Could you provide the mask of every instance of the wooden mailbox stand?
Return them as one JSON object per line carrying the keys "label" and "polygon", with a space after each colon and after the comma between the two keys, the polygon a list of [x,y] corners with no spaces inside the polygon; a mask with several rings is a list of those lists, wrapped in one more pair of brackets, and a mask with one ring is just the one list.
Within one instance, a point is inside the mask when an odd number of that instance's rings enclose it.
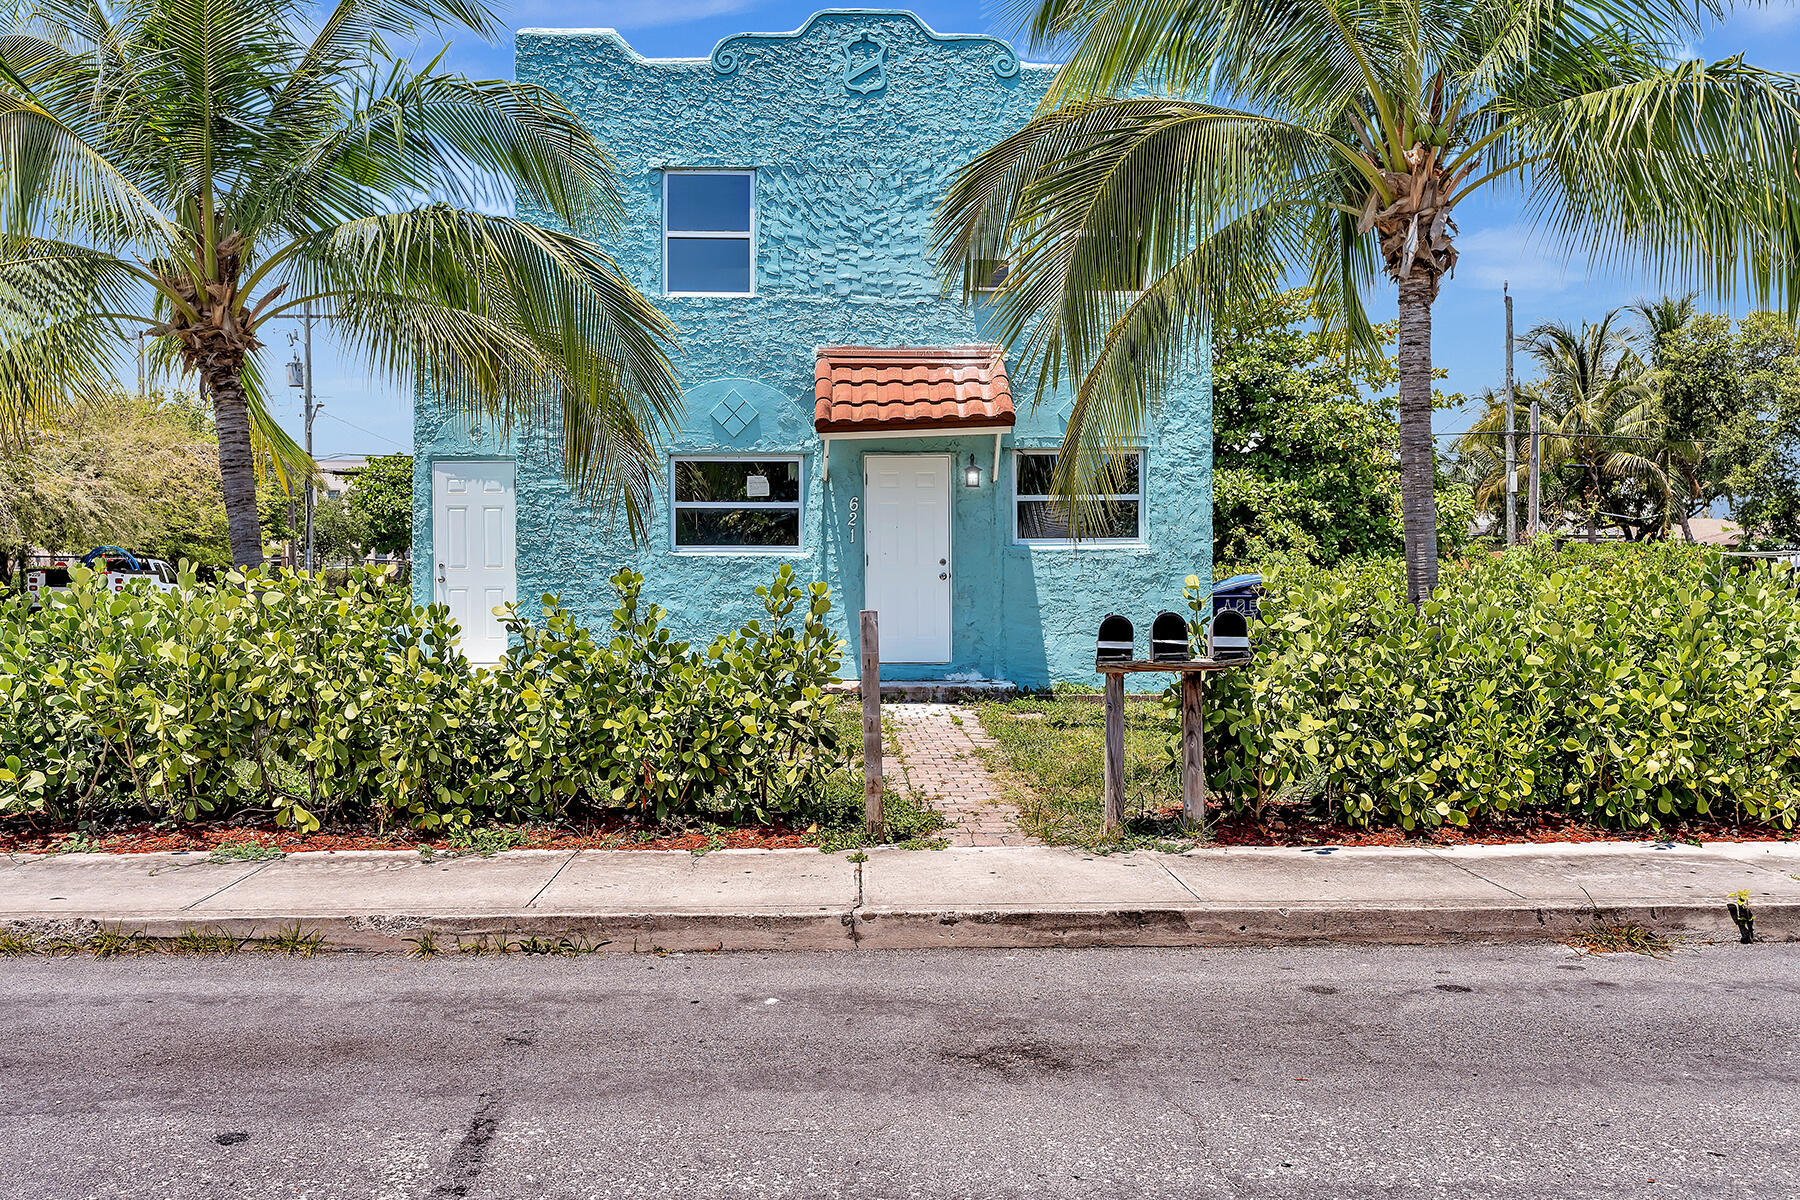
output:
{"label": "wooden mailbox stand", "polygon": [[1205,673],[1247,665],[1249,658],[1232,660],[1129,661],[1099,664],[1096,669],[1104,675],[1105,727],[1104,750],[1104,832],[1111,836],[1124,822],[1124,677],[1128,674],[1148,672],[1174,673],[1181,675],[1181,725],[1183,769],[1183,809],[1185,821],[1196,827],[1204,823],[1206,799],[1203,747],[1204,716],[1202,682]]}

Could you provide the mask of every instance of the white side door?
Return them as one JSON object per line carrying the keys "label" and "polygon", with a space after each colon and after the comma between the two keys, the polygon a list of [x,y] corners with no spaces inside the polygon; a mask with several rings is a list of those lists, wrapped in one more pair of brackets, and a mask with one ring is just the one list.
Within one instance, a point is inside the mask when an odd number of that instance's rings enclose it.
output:
{"label": "white side door", "polygon": [[869,455],[864,457],[865,477],[864,511],[866,548],[864,606],[879,612],[879,648],[882,661],[900,663],[945,663],[951,660],[951,482],[953,463],[949,455]]}
{"label": "white side door", "polygon": [[472,663],[496,663],[506,649],[506,633],[492,610],[516,600],[515,526],[516,522],[515,463],[506,460],[437,462],[433,468],[433,538],[436,600],[447,605],[461,628],[461,648]]}

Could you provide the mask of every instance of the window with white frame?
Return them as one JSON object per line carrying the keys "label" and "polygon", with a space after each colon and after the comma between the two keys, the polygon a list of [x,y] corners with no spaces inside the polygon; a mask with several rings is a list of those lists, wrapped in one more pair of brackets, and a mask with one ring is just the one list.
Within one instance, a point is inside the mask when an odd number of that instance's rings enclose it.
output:
{"label": "window with white frame", "polygon": [[[1068,506],[1050,494],[1059,452],[1054,451],[1019,450],[1014,453],[1014,537],[1019,543],[1078,544],[1071,535]],[[1142,541],[1143,531],[1143,452],[1133,451],[1117,456],[1112,473],[1112,492],[1097,498],[1097,523],[1084,531],[1079,543],[1113,544]]]}
{"label": "window with white frame", "polygon": [[754,292],[755,220],[754,173],[750,171],[672,170],[664,171],[664,291],[671,295],[748,295]]}
{"label": "window with white frame", "polygon": [[672,537],[675,550],[798,550],[801,545],[801,459],[797,456],[759,457],[678,457],[673,460]]}

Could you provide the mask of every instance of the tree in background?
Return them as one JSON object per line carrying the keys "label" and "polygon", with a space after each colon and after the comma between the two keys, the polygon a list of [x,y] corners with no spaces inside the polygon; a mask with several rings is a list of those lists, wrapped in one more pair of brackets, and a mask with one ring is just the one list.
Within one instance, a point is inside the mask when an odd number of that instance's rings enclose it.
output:
{"label": "tree in background", "polygon": [[364,469],[355,476],[344,499],[348,507],[361,521],[368,548],[383,554],[409,553],[412,543],[413,499],[413,459],[409,454],[370,457]]}
{"label": "tree in background", "polygon": [[[673,329],[588,236],[616,227],[622,208],[608,154],[568,108],[539,86],[412,69],[385,48],[456,25],[493,39],[500,26],[484,0],[337,0],[321,8],[305,0],[140,0],[127,4],[24,0],[0,36],[0,356],[0,420],[13,424],[45,419],[57,406],[107,390],[121,340],[147,333],[153,358],[197,373],[219,430],[217,461],[234,562],[262,562],[253,427],[289,462],[311,465],[269,416],[255,356],[268,321],[312,308],[349,345],[390,376],[427,392],[450,411],[561,431],[565,471],[584,494],[621,503],[635,533],[659,473],[654,447],[677,413],[678,387],[666,350]],[[520,207],[545,212],[573,234],[495,213],[496,201],[516,199]]]}
{"label": "tree in background", "polygon": [[[1214,561],[1221,564],[1258,565],[1290,558],[1326,566],[1350,558],[1400,554],[1403,547],[1399,483],[1398,432],[1390,393],[1398,372],[1391,357],[1346,357],[1342,336],[1317,329],[1311,291],[1299,288],[1248,308],[1218,333],[1213,349],[1214,507]],[[1470,505],[1455,499],[1447,485],[1439,505],[1446,524],[1439,533],[1449,548],[1466,542]]]}
{"label": "tree in background", "polygon": [[[1640,302],[1626,310],[1638,319],[1635,331],[1621,328],[1615,311],[1597,325],[1545,326],[1533,332],[1533,356],[1546,370],[1545,376],[1520,387],[1520,405],[1537,392],[1544,416],[1542,507],[1550,524],[1584,525],[1594,509],[1630,538],[1667,536],[1674,527],[1694,541],[1691,519],[1724,506],[1751,540],[1781,546],[1800,545],[1800,335],[1781,313],[1752,312],[1734,329],[1729,317],[1697,310],[1692,295]],[[1478,511],[1499,513],[1504,494],[1502,397],[1489,391],[1469,434],[1456,444],[1460,473],[1473,490]],[[1566,401],[1577,392],[1587,399],[1573,412]],[[1517,466],[1522,494],[1528,467],[1522,457]],[[1595,506],[1587,495],[1597,483],[1603,495]]]}
{"label": "tree in background", "polygon": [[1737,355],[1729,317],[1698,311],[1691,294],[1636,303],[1629,309],[1640,321],[1642,346],[1657,397],[1661,438],[1657,457],[1676,486],[1671,489],[1672,517],[1690,543],[1695,538],[1689,521],[1728,497],[1732,479],[1740,474],[1747,461],[1757,457],[1758,420],[1746,403],[1739,377]]}
{"label": "tree in background", "polygon": [[[0,544],[11,562],[35,548],[54,553],[81,553],[99,544],[118,544],[145,555],[221,567],[231,562],[225,510],[217,486],[218,448],[208,411],[191,395],[159,393],[141,397],[115,392],[60,410],[55,421],[0,443]],[[282,495],[269,479],[258,498],[265,519],[280,520]]]}
{"label": "tree in background", "polygon": [[1578,329],[1560,321],[1542,323],[1526,335],[1526,346],[1542,372],[1531,388],[1538,394],[1544,439],[1556,445],[1557,469],[1579,498],[1579,507],[1590,542],[1597,541],[1602,515],[1636,539],[1666,529],[1672,485],[1656,454],[1662,431],[1656,394],[1648,369],[1632,348],[1628,331],[1620,323],[1617,309],[1591,324],[1584,321]]}
{"label": "tree in background", "polygon": [[327,499],[315,506],[313,518],[314,546],[317,563],[321,566],[359,561],[374,545],[373,532],[368,518],[349,501],[352,493]]}
{"label": "tree in background", "polygon": [[1317,289],[1322,308],[1367,353],[1378,341],[1364,304],[1378,285],[1396,299],[1401,484],[1410,598],[1422,603],[1437,577],[1431,321],[1433,304],[1458,259],[1453,211],[1469,197],[1499,192],[1533,225],[1599,260],[1689,275],[1695,286],[1795,299],[1800,280],[1794,213],[1800,206],[1800,79],[1730,59],[1710,64],[1675,58],[1725,12],[1723,0],[1690,5],[1654,0],[1339,0],[1037,0],[1032,44],[1069,54],[1034,120],[961,170],[939,212],[937,247],[944,272],[972,297],[989,282],[995,259],[1011,263],[994,305],[998,338],[1077,395],[1053,488],[1092,522],[1119,446],[1136,445],[1156,403],[1221,315],[1296,273]]}
{"label": "tree in background", "polygon": [[[1541,374],[1518,389],[1517,406],[1538,400],[1541,415],[1542,509],[1552,527],[1560,521],[1586,527],[1588,540],[1596,541],[1600,527],[1618,525],[1632,541],[1664,535],[1680,502],[1680,488],[1667,465],[1669,454],[1651,371],[1633,350],[1630,332],[1615,309],[1596,323],[1547,322],[1531,330],[1523,339]],[[1505,496],[1503,395],[1488,391],[1482,412],[1458,443],[1478,510],[1500,514]],[[1521,495],[1529,466],[1522,457],[1515,465]]]}
{"label": "tree in background", "polygon": [[1741,321],[1735,340],[1739,383],[1746,408],[1755,422],[1745,451],[1725,477],[1724,487],[1733,500],[1732,514],[1753,543],[1775,547],[1800,547],[1800,334],[1780,313],[1756,312]]}

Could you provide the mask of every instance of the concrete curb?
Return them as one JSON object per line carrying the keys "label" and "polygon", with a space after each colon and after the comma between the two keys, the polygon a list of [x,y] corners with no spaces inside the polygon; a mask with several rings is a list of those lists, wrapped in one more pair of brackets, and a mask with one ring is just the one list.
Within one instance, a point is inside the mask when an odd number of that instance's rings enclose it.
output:
{"label": "concrete curb", "polygon": [[1736,942],[1740,933],[1725,904],[1740,889],[1750,894],[1758,941],[1800,941],[1800,845],[1759,843],[1687,846],[1617,843],[1493,848],[1205,849],[1178,856],[1139,852],[1103,856],[1066,848],[954,848],[930,853],[882,849],[859,855],[790,851],[721,851],[699,857],[683,853],[521,851],[486,859],[426,860],[406,852],[307,853],[262,863],[215,863],[200,857],[79,855],[0,859],[0,931],[36,938],[81,937],[103,930],[169,940],[196,932],[266,940],[287,929],[319,934],[333,950],[416,952],[423,937],[445,952],[481,940],[544,951],[563,942],[612,952],[1079,947],[1144,947],[1515,942],[1565,939],[1597,924],[1633,922],[1666,937]]}
{"label": "concrete curb", "polygon": [[[18,914],[0,920],[0,931],[37,937],[82,937],[104,929],[165,940],[196,932],[255,940],[292,929],[323,936],[322,950],[416,953],[421,935],[429,933],[443,952],[484,938],[494,945],[528,939],[621,953],[963,948],[1228,947],[1316,944],[1403,945],[1560,941],[1601,924],[1633,922],[1665,937],[1737,943],[1740,932],[1722,905],[1628,905],[1596,909],[1587,906],[1445,907],[1200,907],[1167,908],[808,912],[803,914],[737,913],[639,913],[327,914],[313,913],[199,916],[190,913],[129,916]],[[1754,925],[1757,942],[1800,942],[1800,903],[1759,904]]]}

